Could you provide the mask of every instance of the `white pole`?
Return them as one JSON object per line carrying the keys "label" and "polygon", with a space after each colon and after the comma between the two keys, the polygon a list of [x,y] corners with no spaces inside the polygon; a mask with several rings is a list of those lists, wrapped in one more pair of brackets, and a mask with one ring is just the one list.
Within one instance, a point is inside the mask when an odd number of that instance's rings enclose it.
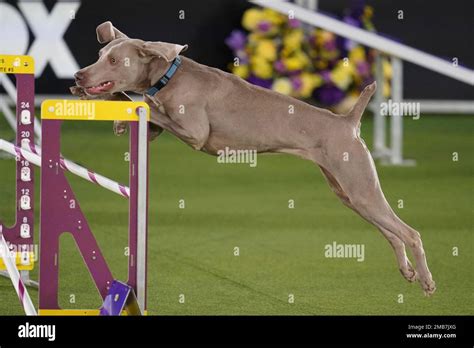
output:
{"label": "white pole", "polygon": [[453,114],[474,114],[474,101],[464,100],[415,100],[405,99],[405,102],[410,103],[416,103],[420,104],[420,113]]}
{"label": "white pole", "polygon": [[[399,113],[396,115],[392,113],[391,120],[391,152],[390,163],[399,165],[403,163],[403,156],[402,152],[403,144],[403,116]],[[393,73],[392,80],[392,102],[399,105],[403,100],[403,67],[401,59],[392,56],[392,69]],[[395,109],[400,111],[400,107]]]}
{"label": "white pole", "polygon": [[373,104],[374,106],[373,110],[374,114],[374,149],[372,153],[374,158],[382,158],[387,156],[388,150],[386,147],[386,121],[385,116],[381,115],[381,105],[384,100],[383,92],[384,84],[384,78],[381,53],[379,52],[376,57],[376,79],[378,88],[377,88]]}
{"label": "white pole", "polygon": [[[127,198],[130,196],[130,192],[129,187],[125,186],[103,176],[93,172],[66,159],[61,158],[61,167],[66,170],[90,182],[94,183],[115,193]],[[11,143],[0,138],[0,151],[5,151],[15,156],[19,155],[30,162],[39,167],[41,167],[41,149],[38,147],[30,144],[31,152],[24,148],[20,148]]]}
{"label": "white pole", "polygon": [[138,149],[138,178],[137,211],[138,209],[137,218],[137,296],[137,300],[142,314],[144,314],[145,307],[146,289],[147,235],[147,191],[148,172],[147,168],[148,156],[148,133],[147,110],[144,108],[139,108],[139,126]]}
{"label": "white pole", "polygon": [[455,66],[449,61],[445,60],[411,47],[383,37],[375,33],[359,28],[322,14],[298,6],[292,3],[278,0],[250,0],[250,2],[261,6],[275,10],[287,16],[289,11],[293,11],[296,19],[312,25],[332,32],[337,35],[347,38],[364,45],[384,52],[388,55],[398,56],[404,60],[466,83],[470,85],[474,85],[474,71],[468,68],[460,66]]}
{"label": "white pole", "polygon": [[318,0],[307,0],[307,8],[313,11],[317,11],[318,7]]}
{"label": "white pole", "polygon": [[16,253],[13,253],[15,256],[13,256],[4,237],[2,231],[4,227],[0,225],[0,257],[3,261],[5,265],[10,278],[20,301],[25,311],[26,315],[37,315],[36,310],[28,293],[27,289],[22,280],[19,272],[16,266],[15,260]]}

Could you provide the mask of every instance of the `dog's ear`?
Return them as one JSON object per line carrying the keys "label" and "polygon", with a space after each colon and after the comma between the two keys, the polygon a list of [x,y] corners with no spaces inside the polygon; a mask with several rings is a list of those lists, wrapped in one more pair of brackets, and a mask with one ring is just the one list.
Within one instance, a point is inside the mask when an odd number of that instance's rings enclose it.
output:
{"label": "dog's ear", "polygon": [[144,57],[149,56],[153,56],[160,57],[164,58],[167,62],[170,62],[176,58],[180,53],[185,51],[188,49],[188,45],[182,45],[163,42],[145,42],[139,49],[140,55]]}
{"label": "dog's ear", "polygon": [[103,44],[119,38],[128,38],[126,35],[121,32],[116,28],[113,25],[110,21],[108,21],[101,24],[96,28],[97,38],[98,42]]}

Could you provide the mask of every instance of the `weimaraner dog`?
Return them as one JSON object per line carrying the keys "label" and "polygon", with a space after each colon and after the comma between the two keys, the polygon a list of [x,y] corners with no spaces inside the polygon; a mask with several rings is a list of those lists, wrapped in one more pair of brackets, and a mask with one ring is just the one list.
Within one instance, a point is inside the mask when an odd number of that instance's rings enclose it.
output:
{"label": "weimaraner dog", "polygon": [[[223,148],[255,150],[259,153],[288,153],[311,161],[319,166],[329,185],[342,202],[380,230],[394,249],[401,274],[410,282],[419,281],[426,296],[433,294],[436,288],[428,267],[419,233],[400,219],[390,207],[382,191],[373,160],[364,142],[360,137],[360,121],[363,113],[376,88],[375,82],[365,88],[353,108],[346,115],[339,115],[278,93],[252,85],[234,75],[198,63],[180,55],[188,46],[162,42],[147,42],[137,39],[131,39],[117,29],[109,21],[97,26],[97,37],[99,42],[106,45],[99,51],[99,61],[75,73],[76,86],[71,88],[72,93],[85,99],[130,100],[124,91],[131,91],[144,95],[144,100],[151,106],[150,130],[156,137],[165,129],[193,148],[215,156]],[[116,121],[114,128],[115,134],[123,134],[128,124]],[[406,256],[405,245],[409,247],[416,261],[416,271]]]}

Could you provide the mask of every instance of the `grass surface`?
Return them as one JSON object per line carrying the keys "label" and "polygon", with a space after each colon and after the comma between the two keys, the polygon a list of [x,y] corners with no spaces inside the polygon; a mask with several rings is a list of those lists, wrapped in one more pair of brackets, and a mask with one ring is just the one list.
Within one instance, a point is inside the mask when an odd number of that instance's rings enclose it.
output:
{"label": "grass surface", "polygon": [[[421,232],[430,267],[438,288],[433,298],[425,298],[418,284],[409,284],[400,276],[391,247],[377,230],[343,206],[327,186],[318,169],[311,163],[286,155],[259,156],[256,169],[243,164],[218,165],[215,158],[192,150],[166,133],[150,145],[149,278],[148,301],[150,314],[214,314],[313,315],[348,314],[474,314],[472,209],[473,205],[473,143],[474,120],[471,116],[424,117],[417,121],[405,119],[405,157],[416,159],[417,167],[389,167],[377,165],[386,198],[402,218]],[[70,175],[70,181],[116,278],[125,279],[127,260],[124,251],[127,241],[127,201],[116,195]],[[123,161],[128,139],[113,137],[110,123],[76,123],[63,125],[63,155],[87,167],[121,182],[127,182],[127,162]],[[68,308],[98,308],[101,302],[72,239],[66,235],[61,242],[60,304]],[[8,225],[14,221],[14,160],[0,160],[0,216]],[[354,259],[332,259],[324,257],[324,246],[333,242],[365,244],[365,262],[358,262]],[[8,279],[0,279],[0,314],[23,314]],[[362,134],[370,147],[372,130],[370,118],[363,121]],[[0,138],[12,139],[13,135],[0,114]],[[459,152],[459,162],[452,162],[452,152]],[[288,199],[295,200],[295,209],[288,209]],[[404,200],[404,209],[396,209],[399,198]],[[459,247],[459,256],[452,256],[453,247]],[[185,200],[185,209],[179,209],[179,199]],[[185,294],[185,303],[179,303],[179,294]],[[29,290],[36,304],[37,291]],[[234,247],[240,248],[240,256],[234,256]],[[294,294],[294,303],[288,303],[289,294]],[[399,294],[403,294],[403,303],[398,303]]]}

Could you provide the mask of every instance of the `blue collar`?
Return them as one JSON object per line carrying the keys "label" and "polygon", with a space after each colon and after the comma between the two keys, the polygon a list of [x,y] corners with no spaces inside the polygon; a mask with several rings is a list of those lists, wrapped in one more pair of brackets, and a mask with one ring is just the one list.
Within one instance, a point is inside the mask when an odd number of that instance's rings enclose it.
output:
{"label": "blue collar", "polygon": [[181,65],[181,60],[179,56],[178,55],[173,61],[170,67],[164,75],[160,79],[157,83],[147,90],[146,93],[148,95],[153,96],[159,91],[167,85],[169,81],[173,76]]}

